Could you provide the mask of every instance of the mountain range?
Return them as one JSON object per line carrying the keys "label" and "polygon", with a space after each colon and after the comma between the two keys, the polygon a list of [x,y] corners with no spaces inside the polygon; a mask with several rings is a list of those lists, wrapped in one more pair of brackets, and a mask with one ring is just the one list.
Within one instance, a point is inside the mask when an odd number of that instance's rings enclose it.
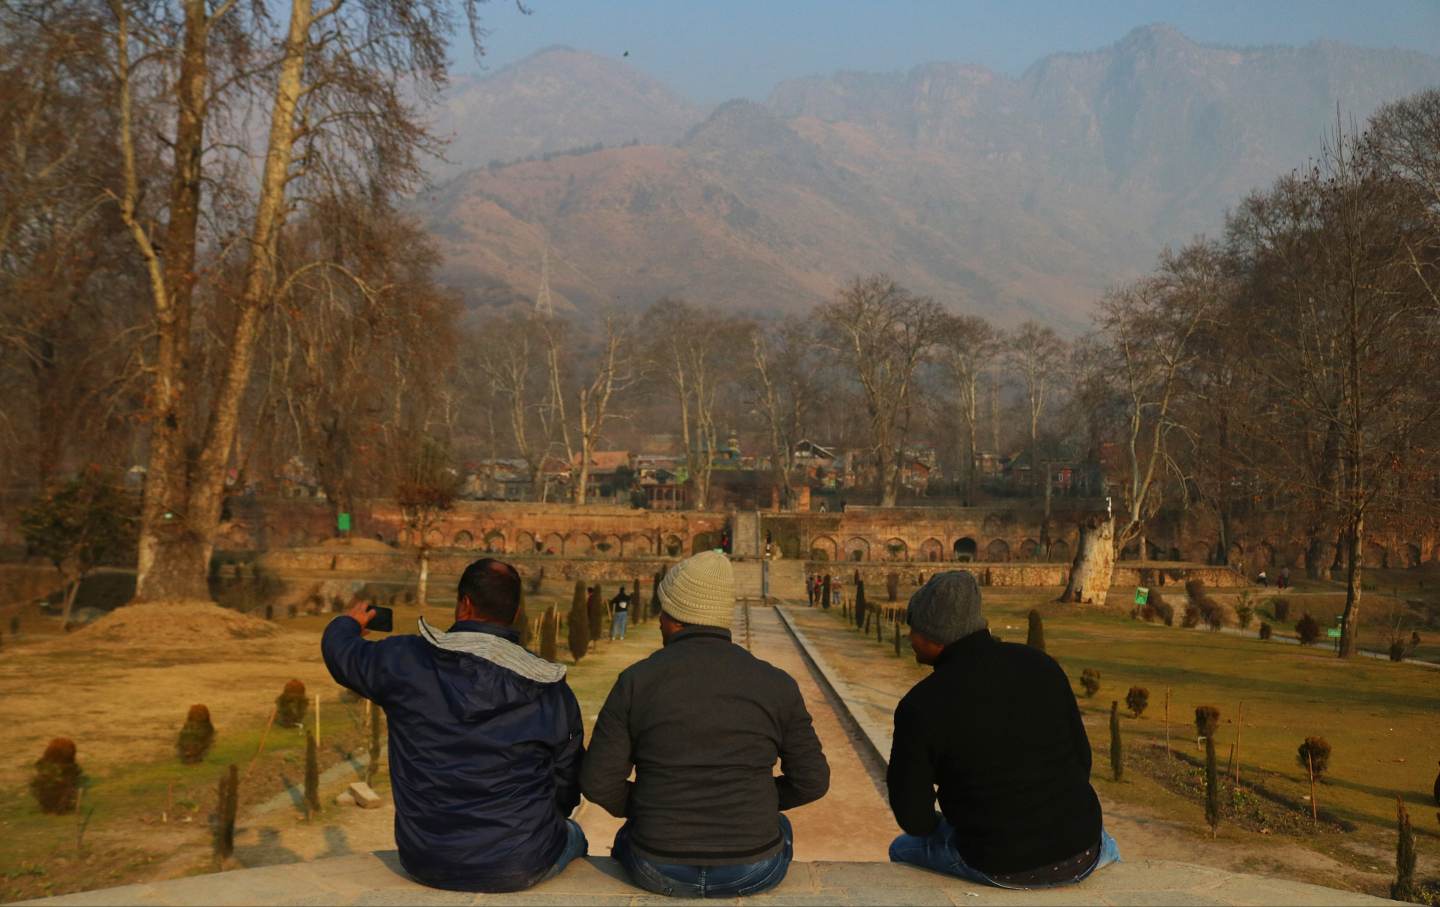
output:
{"label": "mountain range", "polygon": [[734,310],[793,313],[831,297],[852,275],[881,271],[951,307],[1010,324],[1032,316],[1066,330],[1082,327],[1103,290],[1148,269],[1161,249],[1222,228],[1225,210],[1253,190],[1314,159],[1338,123],[1349,129],[1385,102],[1440,84],[1440,56],[1322,42],[1300,47],[1229,48],[1199,44],[1167,26],[1148,26],[1099,51],[1048,55],[1016,78],[961,63],[930,63],[903,73],[846,72],[781,82],[763,103],[736,99],[706,111],[622,62],[566,48],[549,48],[484,78],[460,79],[446,97],[436,125],[455,138],[433,184],[413,204],[444,253],[443,278],[473,306],[532,304],[544,277],[556,309],[592,313],[607,305],[640,306],[667,295]]}

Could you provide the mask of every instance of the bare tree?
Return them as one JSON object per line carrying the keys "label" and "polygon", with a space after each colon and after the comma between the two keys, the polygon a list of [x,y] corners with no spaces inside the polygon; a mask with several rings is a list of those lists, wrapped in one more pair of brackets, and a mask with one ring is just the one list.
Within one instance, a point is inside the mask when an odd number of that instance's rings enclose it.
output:
{"label": "bare tree", "polygon": [[762,418],[769,441],[770,462],[776,484],[781,490],[781,506],[789,509],[795,507],[794,474],[796,466],[796,446],[804,437],[817,389],[816,375],[820,368],[815,356],[814,332],[806,321],[797,318],[784,321],[772,326],[757,326],[749,333],[753,367],[747,383],[747,399]]}
{"label": "bare tree", "polygon": [[604,317],[603,332],[589,369],[576,380],[573,435],[566,413],[564,386],[566,378],[562,351],[555,334],[546,347],[552,390],[550,407],[558,419],[567,458],[572,466],[572,501],[576,504],[585,504],[588,492],[587,486],[593,454],[608,422],[617,417],[615,406],[617,396],[624,394],[638,379],[633,326],[625,316],[610,312]]}
{"label": "bare tree", "polygon": [[[317,8],[310,0],[290,0],[284,24],[272,20],[270,6],[196,0],[156,4],[108,0],[113,19],[113,61],[119,121],[116,129],[124,177],[114,199],[148,277],[155,329],[149,420],[150,456],[139,545],[137,600],[208,598],[207,569],[222,508],[224,487],[268,307],[284,299],[302,268],[280,276],[279,249],[286,220],[305,199],[350,192],[381,198],[414,182],[428,139],[404,91],[427,97],[445,78],[450,8],[439,0],[381,0],[360,5],[339,0]],[[239,273],[234,294],[226,294],[225,341],[217,345],[213,388],[199,384],[191,372],[195,290],[207,272],[199,257],[213,247],[220,256],[234,252]],[[173,125],[163,137],[168,174],[141,173],[141,142],[168,117]],[[250,104],[262,108],[267,131],[257,168],[249,168],[250,124],[240,113]],[[231,235],[202,236],[202,222],[221,199],[230,201]],[[224,177],[229,186],[207,206],[204,190]],[[158,201],[141,186],[168,181],[169,193]],[[475,0],[465,2],[474,35]],[[322,258],[308,267],[327,268]]]}
{"label": "bare tree", "polygon": [[898,492],[899,459],[904,443],[916,371],[932,347],[943,310],[931,299],[915,296],[883,274],[856,278],[819,312],[829,346],[846,362],[861,387],[870,429],[871,448],[877,467],[877,480],[881,506],[894,506]]}
{"label": "bare tree", "polygon": [[977,479],[977,438],[980,410],[980,380],[1000,350],[1000,335],[990,323],[977,316],[944,316],[939,331],[938,358],[953,389],[956,413],[963,438],[962,457],[966,504],[974,504]]}
{"label": "bare tree", "polygon": [[486,342],[480,346],[477,360],[480,369],[499,399],[501,413],[516,454],[525,462],[533,495],[536,500],[544,500],[546,492],[544,465],[556,442],[550,397],[552,385],[547,367],[549,342],[559,334],[544,316],[531,313],[511,313],[494,326],[502,342]]}
{"label": "bare tree", "polygon": [[1039,460],[1039,428],[1047,400],[1053,390],[1057,374],[1061,374],[1065,361],[1065,344],[1053,329],[1031,320],[1023,323],[1010,334],[1005,345],[1006,363],[1018,378],[1024,394],[1028,419],[1029,439],[1030,480],[1032,489],[1038,487],[1043,475]]}

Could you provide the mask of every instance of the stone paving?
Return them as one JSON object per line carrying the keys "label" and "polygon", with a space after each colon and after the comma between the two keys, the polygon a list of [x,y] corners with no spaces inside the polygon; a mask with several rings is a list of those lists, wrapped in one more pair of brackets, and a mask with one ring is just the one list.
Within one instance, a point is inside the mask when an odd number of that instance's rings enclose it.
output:
{"label": "stone paving", "polygon": [[[1163,861],[1140,861],[1113,864],[1078,886],[1052,890],[1006,891],[980,886],[927,871],[885,863],[795,862],[783,883],[769,893],[720,903],[767,905],[933,905],[973,907],[984,905],[1277,905],[1281,904],[1352,905],[1393,903],[1371,897],[1304,884]],[[632,887],[615,861],[598,857],[577,861],[558,877],[523,893],[478,895],[425,888],[405,877],[393,851],[197,876],[165,882],[99,890],[23,903],[60,907],[67,905],[139,905],[143,907],[180,907],[184,905],[467,905],[471,904],[584,905],[599,907],[675,903]]]}

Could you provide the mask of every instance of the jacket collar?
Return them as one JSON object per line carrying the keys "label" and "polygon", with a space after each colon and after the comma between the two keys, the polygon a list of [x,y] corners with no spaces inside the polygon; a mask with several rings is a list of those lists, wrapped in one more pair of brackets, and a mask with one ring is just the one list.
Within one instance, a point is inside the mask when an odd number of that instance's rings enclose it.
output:
{"label": "jacket collar", "polygon": [[511,642],[519,643],[519,632],[508,626],[489,622],[469,620],[455,621],[446,633],[451,634],[460,632],[485,633],[501,637]]}
{"label": "jacket collar", "polygon": [[944,648],[934,664],[937,669],[947,665],[971,659],[997,643],[987,627],[968,635],[952,643]]}
{"label": "jacket collar", "polygon": [[729,629],[696,625],[687,627],[671,636],[664,645],[668,646],[679,642],[703,639],[720,639],[726,642],[733,641]]}
{"label": "jacket collar", "polygon": [[517,675],[538,683],[552,684],[563,680],[566,673],[565,666],[542,659],[517,644],[518,633],[499,625],[470,621],[456,622],[449,631],[442,633],[433,629],[422,616],[419,620],[420,637],[434,647],[450,652],[476,657]]}

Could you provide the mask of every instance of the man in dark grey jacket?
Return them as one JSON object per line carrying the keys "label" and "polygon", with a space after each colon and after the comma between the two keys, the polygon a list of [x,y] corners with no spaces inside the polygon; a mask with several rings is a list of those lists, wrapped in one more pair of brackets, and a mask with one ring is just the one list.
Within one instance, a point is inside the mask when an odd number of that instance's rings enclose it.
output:
{"label": "man in dark grey jacket", "polygon": [[[599,715],[580,778],[585,796],[625,822],[611,850],[637,885],[652,892],[681,897],[736,897],[768,890],[784,879],[793,851],[791,826],[781,812],[819,799],[828,790],[829,770],[798,687],[793,678],[732,643],[729,629],[735,603],[730,562],[720,551],[708,551],[672,567],[659,587],[663,648],[622,672]],[[778,758],[782,774],[772,775]],[[637,780],[628,781],[633,765]]]}

